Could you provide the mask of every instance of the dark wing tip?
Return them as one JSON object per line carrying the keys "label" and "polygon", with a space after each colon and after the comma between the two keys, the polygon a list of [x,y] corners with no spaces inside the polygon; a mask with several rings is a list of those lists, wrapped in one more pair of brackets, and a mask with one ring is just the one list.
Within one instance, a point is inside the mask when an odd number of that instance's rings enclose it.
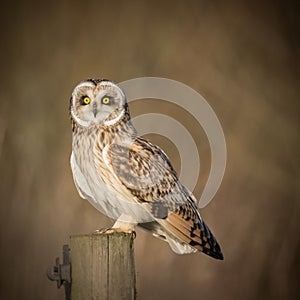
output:
{"label": "dark wing tip", "polygon": [[222,260],[224,259],[224,257],[221,251],[219,244],[215,241],[215,244],[212,246],[210,243],[210,248],[192,240],[191,240],[189,244],[205,254],[212,257],[212,258]]}
{"label": "dark wing tip", "polygon": [[197,222],[197,226],[200,230],[200,235],[198,230],[198,235],[199,233],[198,239],[195,234],[191,235],[191,240],[189,244],[205,254],[212,257],[213,258],[221,260],[225,259],[224,258],[221,249],[216,239],[209,228],[201,218],[200,219],[198,224]]}
{"label": "dark wing tip", "polygon": [[204,229],[201,233],[202,234],[205,236],[206,236],[209,247],[206,247],[206,245],[204,245],[203,250],[204,253],[216,259],[223,260],[224,258],[220,246],[217,241],[213,234],[207,225],[202,220]]}
{"label": "dark wing tip", "polygon": [[220,260],[224,260],[224,257],[218,244],[217,244],[214,249],[211,250],[206,248],[203,248],[202,252],[212,257],[213,258]]}

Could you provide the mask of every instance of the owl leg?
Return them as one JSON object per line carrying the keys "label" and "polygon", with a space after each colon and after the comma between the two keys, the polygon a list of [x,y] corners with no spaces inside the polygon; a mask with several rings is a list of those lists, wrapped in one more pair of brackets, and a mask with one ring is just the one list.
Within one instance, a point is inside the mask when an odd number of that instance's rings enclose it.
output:
{"label": "owl leg", "polygon": [[135,228],[137,224],[136,220],[131,217],[127,215],[122,214],[116,221],[112,228],[106,228],[98,230],[96,230],[96,233],[104,233],[109,234],[115,232],[119,232],[132,233],[135,238],[136,233],[135,232]]}
{"label": "owl leg", "polygon": [[112,228],[113,229],[118,229],[125,232],[132,232],[134,231],[137,224],[136,220],[130,216],[128,215],[122,214],[116,221]]}

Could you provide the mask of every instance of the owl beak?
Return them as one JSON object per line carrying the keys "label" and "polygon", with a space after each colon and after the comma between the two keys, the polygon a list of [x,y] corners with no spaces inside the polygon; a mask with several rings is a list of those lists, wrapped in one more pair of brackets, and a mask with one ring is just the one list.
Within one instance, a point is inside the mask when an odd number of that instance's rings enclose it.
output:
{"label": "owl beak", "polygon": [[93,105],[93,114],[96,119],[97,112],[98,113],[97,105],[95,102]]}

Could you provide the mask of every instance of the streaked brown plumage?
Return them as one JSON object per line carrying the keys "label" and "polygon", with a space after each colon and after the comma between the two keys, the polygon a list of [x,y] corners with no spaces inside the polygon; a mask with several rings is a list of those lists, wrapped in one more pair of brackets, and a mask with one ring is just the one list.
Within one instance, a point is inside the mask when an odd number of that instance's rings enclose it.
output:
{"label": "streaked brown plumage", "polygon": [[219,246],[213,235],[200,216],[196,205],[194,196],[180,183],[174,170],[169,160],[163,151],[157,146],[138,136],[130,120],[128,105],[124,94],[118,86],[107,80],[91,79],[81,83],[74,89],[70,102],[70,110],[73,132],[73,149],[71,157],[71,165],[76,186],[81,196],[89,201],[99,210],[110,217],[118,220],[112,228],[120,228],[124,230],[133,230],[138,225],[150,231],[156,236],[161,238],[168,242],[173,251],[180,254],[200,251],[217,259],[224,259]]}

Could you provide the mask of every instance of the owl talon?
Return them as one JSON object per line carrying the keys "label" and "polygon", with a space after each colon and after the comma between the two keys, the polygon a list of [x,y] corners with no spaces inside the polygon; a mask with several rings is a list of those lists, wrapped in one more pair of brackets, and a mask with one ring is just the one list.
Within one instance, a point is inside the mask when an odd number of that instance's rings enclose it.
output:
{"label": "owl talon", "polygon": [[135,230],[134,229],[131,233],[133,241],[135,239],[137,235]]}
{"label": "owl talon", "polygon": [[95,230],[95,232],[93,233],[98,234],[110,233],[112,232],[107,232],[113,229],[110,227],[106,227],[108,228],[104,228]]}
{"label": "owl talon", "polygon": [[111,234],[115,232],[125,233],[129,233],[131,234],[133,239],[137,238],[136,237],[136,231],[134,230],[125,230],[121,228],[113,228],[109,227],[107,228],[99,229],[94,232],[96,234]]}

